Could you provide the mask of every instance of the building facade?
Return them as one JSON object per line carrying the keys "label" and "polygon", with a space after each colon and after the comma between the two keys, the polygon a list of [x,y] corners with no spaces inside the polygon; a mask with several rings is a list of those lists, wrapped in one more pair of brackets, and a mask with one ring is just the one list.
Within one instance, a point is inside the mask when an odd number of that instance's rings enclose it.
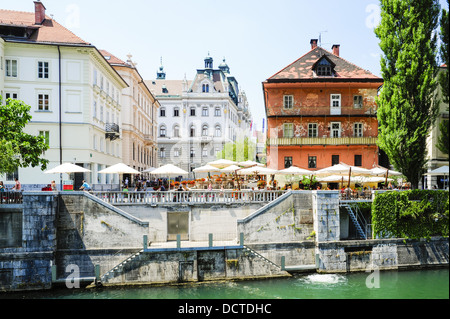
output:
{"label": "building facade", "polygon": [[[427,168],[428,172],[432,171],[441,167],[449,165],[449,155],[442,152],[437,146],[440,135],[441,137],[440,126],[442,122],[447,123],[448,127],[449,115],[449,104],[442,102],[442,89],[439,83],[438,85],[437,90],[437,97],[440,101],[439,108],[439,115],[431,130],[427,140]],[[448,178],[450,177],[442,175],[443,176],[427,176],[423,182],[425,183],[425,188],[432,189],[434,186],[441,189],[449,186]],[[448,68],[445,64],[440,67],[438,75]]]}
{"label": "building facade", "polygon": [[139,73],[134,62],[130,59],[133,57],[129,54],[126,62],[118,58],[107,51],[101,49],[101,52],[105,58],[128,84],[127,88],[123,89],[121,105],[122,107],[121,117],[122,137],[122,155],[123,163],[141,172],[151,167],[157,167],[157,116],[159,107],[159,103],[152,94]]}
{"label": "building facade", "polygon": [[217,159],[217,154],[222,151],[225,145],[230,142],[237,142],[248,136],[251,124],[251,117],[245,92],[241,91],[235,77],[230,74],[230,70],[225,61],[217,68],[213,68],[213,58],[209,56],[204,59],[205,67],[197,70],[195,77],[191,82],[186,79],[180,80],[168,80],[162,65],[157,74],[157,79],[145,82],[161,105],[158,114],[158,155],[159,165],[172,164],[190,172],[197,168]]}
{"label": "building facade", "polygon": [[[48,168],[52,168],[66,162],[70,162],[91,170],[90,174],[77,174],[71,177],[75,182],[75,187],[79,187],[84,178],[92,184],[108,184],[118,182],[118,177],[98,174],[100,170],[120,162],[122,157],[121,140],[121,92],[128,85],[109,64],[95,46],[81,39],[45,14],[45,5],[39,1],[34,1],[35,12],[20,12],[0,9],[0,34],[2,39],[0,43],[1,63],[0,88],[1,94],[5,99],[11,98],[20,100],[31,106],[32,119],[24,130],[31,135],[44,135],[50,148],[44,155],[50,162]],[[60,176],[44,175],[40,168],[21,168],[14,174],[2,177],[6,184],[14,184],[14,177],[18,177],[22,184],[37,188],[49,184],[53,180],[60,181]]]}
{"label": "building facade", "polygon": [[312,170],[317,170],[341,163],[368,168],[378,164],[379,152],[377,145],[378,128],[376,99],[379,89],[383,83],[382,79],[340,57],[340,45],[334,45],[331,53],[317,45],[317,40],[313,39],[311,43],[311,50],[300,58],[268,79],[263,84],[267,122],[267,162],[269,168],[282,169],[295,166]]}

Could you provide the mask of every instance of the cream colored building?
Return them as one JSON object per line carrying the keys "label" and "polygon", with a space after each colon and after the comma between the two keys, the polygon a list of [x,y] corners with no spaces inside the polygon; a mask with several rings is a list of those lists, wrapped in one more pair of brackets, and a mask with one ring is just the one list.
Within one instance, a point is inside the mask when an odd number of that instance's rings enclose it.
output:
{"label": "cream colored building", "polygon": [[128,57],[126,63],[107,51],[101,50],[101,52],[105,58],[115,69],[127,83],[129,86],[122,91],[122,110],[121,114],[122,124],[122,154],[123,162],[133,168],[141,172],[151,167],[157,167],[157,113],[160,105],[144,82],[136,67],[136,65],[131,59],[131,55],[126,56]]}
{"label": "cream colored building", "polygon": [[[81,39],[45,14],[45,8],[41,1],[34,1],[35,12],[22,12],[6,10],[0,10],[0,56],[1,64],[0,89],[2,96],[21,100],[31,106],[32,120],[24,130],[29,134],[46,136],[50,148],[44,155],[50,162],[48,168],[53,168],[64,162],[71,162],[92,170],[90,174],[77,174],[71,177],[75,182],[75,187],[79,187],[84,178],[91,184],[108,185],[118,183],[118,176],[98,174],[99,171],[109,166],[122,162],[121,95],[127,84],[102,55],[95,46]],[[16,174],[0,177],[6,185],[14,183],[13,178],[17,176],[26,189],[38,189],[54,180],[61,181],[69,179],[69,175],[44,175],[40,168],[20,168]]]}
{"label": "cream colored building", "polygon": [[[440,124],[444,121],[449,121],[449,105],[442,102],[442,90],[440,84],[438,84],[438,97],[441,101],[439,108],[440,108],[438,117],[435,124],[432,129],[430,134],[427,140],[428,162],[428,172],[429,172],[443,166],[449,166],[449,154],[444,154],[438,149],[437,145],[440,134]],[[426,179],[426,188],[432,189],[435,185],[437,188],[443,187],[443,182],[444,176],[435,176],[429,177],[429,175]],[[446,66],[441,66],[439,71],[441,71],[447,68]],[[448,177],[447,175],[445,185],[449,186],[448,185]]]}

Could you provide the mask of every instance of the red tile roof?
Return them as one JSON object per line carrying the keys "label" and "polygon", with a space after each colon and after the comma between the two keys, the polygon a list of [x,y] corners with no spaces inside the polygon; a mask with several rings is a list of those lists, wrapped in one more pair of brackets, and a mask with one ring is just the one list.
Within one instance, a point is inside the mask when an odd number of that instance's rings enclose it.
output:
{"label": "red tile roof", "polygon": [[[364,79],[371,80],[378,80],[382,81],[382,79],[374,75],[370,72],[361,68],[330,52],[320,47],[316,47],[268,79],[267,82],[277,82],[285,80],[292,81],[315,81],[313,80],[322,81],[327,80],[331,81],[338,80],[347,80],[356,79],[360,80]],[[313,70],[313,67],[324,55],[334,64],[335,76],[317,76]]]}
{"label": "red tile roof", "polygon": [[99,50],[99,51],[109,63],[109,64],[114,65],[119,65],[128,67],[132,66],[130,64],[125,62],[112,54],[109,52],[105,50]]}
{"label": "red tile roof", "polygon": [[31,42],[46,43],[76,44],[81,45],[90,45],[90,43],[86,42],[66,28],[54,20],[47,16],[42,25],[35,25],[35,12],[26,12],[7,10],[0,9],[0,26],[22,27],[27,28],[32,31],[30,36],[26,40]]}

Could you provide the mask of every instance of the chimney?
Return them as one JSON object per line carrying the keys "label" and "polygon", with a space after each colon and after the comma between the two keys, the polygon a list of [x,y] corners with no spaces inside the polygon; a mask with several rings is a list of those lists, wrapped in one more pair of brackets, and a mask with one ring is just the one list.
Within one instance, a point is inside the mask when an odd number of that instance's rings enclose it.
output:
{"label": "chimney", "polygon": [[45,7],[41,1],[37,0],[38,1],[34,1],[35,7],[35,24],[40,25],[42,24],[45,19],[45,12],[46,8]]}
{"label": "chimney", "polygon": [[311,49],[315,49],[317,47],[318,39],[312,39],[310,43],[311,43]]}
{"label": "chimney", "polygon": [[335,43],[332,47],[332,51],[334,55],[339,56],[340,56],[340,45],[336,44]]}

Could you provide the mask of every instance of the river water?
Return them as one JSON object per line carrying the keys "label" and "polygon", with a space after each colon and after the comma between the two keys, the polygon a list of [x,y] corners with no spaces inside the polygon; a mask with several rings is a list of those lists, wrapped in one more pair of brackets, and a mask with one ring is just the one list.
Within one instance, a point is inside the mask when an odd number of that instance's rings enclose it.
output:
{"label": "river water", "polygon": [[44,292],[37,292],[6,294],[0,294],[0,299],[124,299],[166,299],[187,300],[210,299],[244,299],[248,300],[289,299],[449,299],[449,269],[442,269],[403,271],[388,271],[368,273],[333,274],[308,274],[300,275],[290,278],[248,281],[236,282],[201,283],[171,286],[86,289],[60,289]]}

